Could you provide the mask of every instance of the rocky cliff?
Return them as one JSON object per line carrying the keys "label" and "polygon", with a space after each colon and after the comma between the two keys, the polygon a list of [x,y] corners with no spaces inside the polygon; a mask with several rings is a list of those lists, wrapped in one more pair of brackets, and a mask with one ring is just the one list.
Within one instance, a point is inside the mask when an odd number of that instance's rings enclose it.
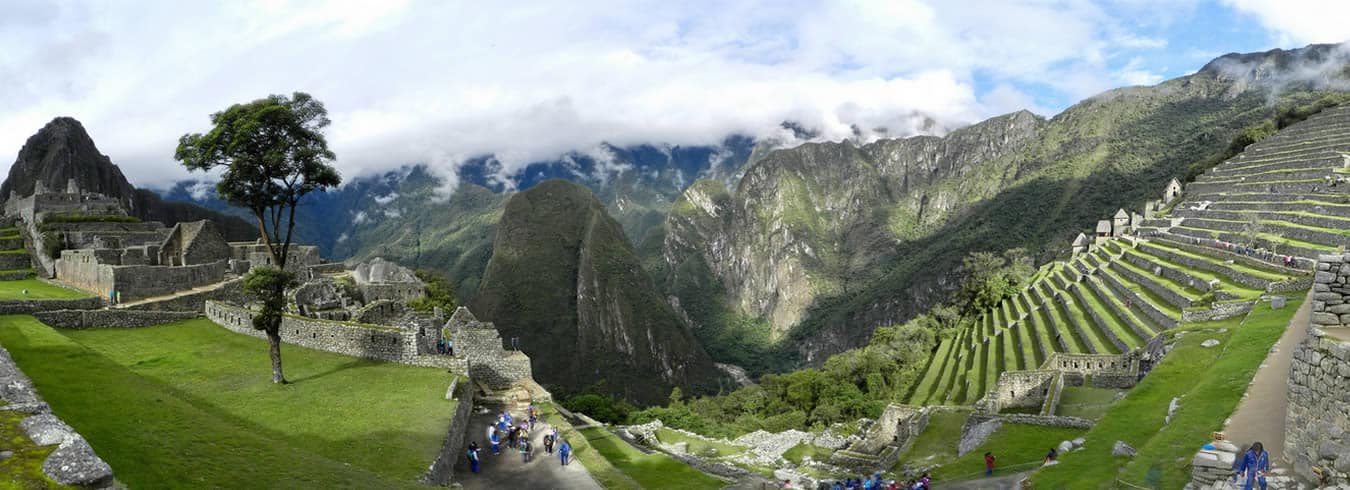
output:
{"label": "rocky cliff", "polygon": [[680,319],[660,297],[649,275],[641,266],[622,229],[586,187],[557,180],[544,182],[510,197],[497,228],[492,257],[470,308],[482,319],[494,322],[505,338],[519,337],[522,349],[533,358],[536,380],[570,391],[590,390],[617,394],[631,400],[648,403],[663,400],[674,386],[716,385],[717,369]]}
{"label": "rocky cliff", "polygon": [[160,221],[170,226],[182,221],[209,219],[217,223],[223,234],[230,240],[249,240],[257,237],[254,226],[240,219],[186,203],[167,203],[151,192],[137,189],[129,183],[118,167],[106,156],[100,153],[94,142],[80,122],[70,117],[58,117],[50,122],[26,141],[0,189],[0,199],[31,196],[39,186],[51,192],[65,192],[72,179],[79,191],[99,193],[119,199],[132,215],[147,221]]}

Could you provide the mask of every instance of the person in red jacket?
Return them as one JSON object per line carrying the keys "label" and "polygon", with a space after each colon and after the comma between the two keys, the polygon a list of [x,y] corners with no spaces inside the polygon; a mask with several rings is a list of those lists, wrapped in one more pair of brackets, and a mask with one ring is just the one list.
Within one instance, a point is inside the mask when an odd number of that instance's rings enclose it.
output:
{"label": "person in red jacket", "polygon": [[984,455],[986,469],[985,474],[987,476],[992,476],[995,466],[995,458],[991,452],[986,452]]}

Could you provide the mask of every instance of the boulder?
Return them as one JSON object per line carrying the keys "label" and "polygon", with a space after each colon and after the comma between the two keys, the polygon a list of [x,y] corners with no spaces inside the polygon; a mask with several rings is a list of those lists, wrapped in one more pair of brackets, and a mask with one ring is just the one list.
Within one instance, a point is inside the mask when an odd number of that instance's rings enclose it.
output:
{"label": "boulder", "polygon": [[21,419],[20,426],[34,443],[40,446],[54,445],[62,443],[66,438],[74,436],[74,430],[54,415],[50,414],[40,414]]}
{"label": "boulder", "polygon": [[1086,439],[1081,437],[1071,440],[1074,449],[1080,448],[1084,446]]}
{"label": "boulder", "polygon": [[1070,452],[1075,446],[1069,441],[1063,441],[1057,446],[1057,451],[1062,454]]}
{"label": "boulder", "polygon": [[1213,339],[1208,339],[1203,341],[1200,345],[1207,348],[1216,346],[1220,344],[1219,340]]}
{"label": "boulder", "polygon": [[113,475],[111,467],[96,455],[90,445],[81,437],[71,437],[62,442],[60,446],[47,457],[42,466],[43,471],[47,476],[61,485],[84,486],[98,486],[111,482]]}
{"label": "boulder", "polygon": [[1112,451],[1112,456],[1121,456],[1132,457],[1138,454],[1136,450],[1123,442],[1118,440],[1114,445]]}

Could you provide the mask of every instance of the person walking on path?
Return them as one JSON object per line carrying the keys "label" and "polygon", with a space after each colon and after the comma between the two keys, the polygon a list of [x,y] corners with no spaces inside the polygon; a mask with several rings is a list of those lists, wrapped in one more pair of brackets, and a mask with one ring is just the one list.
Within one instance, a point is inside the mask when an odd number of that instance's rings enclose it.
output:
{"label": "person walking on path", "polygon": [[479,447],[475,441],[468,446],[467,455],[472,473],[478,474],[480,469],[479,464],[480,464],[479,457]]}
{"label": "person walking on path", "polygon": [[1233,481],[1236,482],[1239,475],[1243,475],[1244,479],[1243,490],[1251,490],[1258,485],[1261,490],[1266,490],[1267,484],[1265,476],[1269,469],[1269,457],[1261,442],[1255,442],[1249,450],[1243,455],[1234,472]]}
{"label": "person walking on path", "polygon": [[546,433],[543,438],[543,442],[546,453],[550,455],[553,454],[554,436],[550,433]]}
{"label": "person walking on path", "polygon": [[559,448],[558,452],[562,466],[567,466],[569,461],[569,457],[572,449],[569,443],[564,439],[563,439]]}
{"label": "person walking on path", "polygon": [[984,455],[985,464],[986,468],[985,472],[985,476],[992,476],[995,466],[995,461],[996,459],[992,453],[993,452],[986,452]]}
{"label": "person walking on path", "polygon": [[500,432],[493,428],[489,437],[491,449],[493,455],[500,455]]}
{"label": "person walking on path", "polygon": [[522,439],[519,445],[522,458],[522,463],[528,463],[529,461],[531,445],[527,438],[522,437]]}

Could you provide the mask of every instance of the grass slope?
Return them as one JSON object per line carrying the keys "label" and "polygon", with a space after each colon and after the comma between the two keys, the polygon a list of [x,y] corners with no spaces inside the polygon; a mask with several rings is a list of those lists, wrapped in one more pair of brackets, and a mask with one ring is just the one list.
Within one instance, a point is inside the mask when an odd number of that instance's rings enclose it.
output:
{"label": "grass slope", "polygon": [[[19,280],[9,281],[0,281],[0,300],[47,300],[76,299],[86,297],[87,294],[53,285],[31,278]],[[23,290],[27,290],[27,294],[23,294]]]}
{"label": "grass slope", "polygon": [[651,490],[660,489],[715,489],[720,488],[726,483],[704,474],[681,462],[659,453],[645,454],[620,439],[615,435],[602,428],[589,428],[580,430],[589,445],[619,470],[635,481],[642,488]]}
{"label": "grass slope", "polygon": [[201,319],[148,328],[59,332],[27,316],[0,316],[0,340],[60,417],[81,432],[115,469],[119,480],[132,487],[369,488],[412,487],[438,451],[454,405],[440,397],[450,379],[441,370],[367,361],[294,347],[282,348],[291,385],[271,385],[265,340],[234,334]]}
{"label": "grass slope", "polygon": [[[1166,488],[1181,488],[1190,479],[1188,462],[1195,452],[1234,410],[1252,377],[1272,345],[1277,341],[1301,301],[1293,300],[1281,310],[1271,310],[1268,303],[1258,304],[1247,317],[1189,325],[1173,332],[1186,331],[1191,332],[1177,340],[1175,349],[1123,399],[1112,406],[1087,435],[1085,450],[1062,457],[1061,464],[1041,470],[1032,479],[1035,488],[1056,489],[1088,489],[1111,488],[1118,477],[1137,485]],[[1134,459],[1111,457],[1112,444],[1119,439],[1140,451]],[[1182,397],[1182,407],[1169,425],[1162,424],[1169,404],[1173,397]],[[1199,344],[1209,338],[1221,340],[1220,348],[1203,348]],[[1227,333],[1195,331],[1229,328]]]}

